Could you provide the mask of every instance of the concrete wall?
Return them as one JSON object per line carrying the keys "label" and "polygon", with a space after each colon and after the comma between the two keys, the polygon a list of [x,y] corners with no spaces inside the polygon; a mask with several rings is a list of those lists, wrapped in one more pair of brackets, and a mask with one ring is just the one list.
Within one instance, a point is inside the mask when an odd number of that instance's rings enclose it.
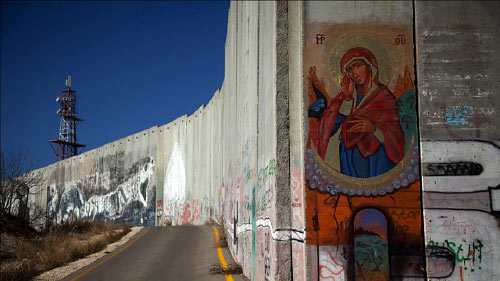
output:
{"label": "concrete wall", "polygon": [[[291,278],[290,211],[289,143],[288,68],[288,55],[287,32],[278,33],[278,24],[288,26],[287,4],[271,2],[233,2],[230,9],[226,45],[226,69],[224,83],[208,104],[192,114],[161,127],[157,156],[157,184],[164,189],[158,189],[157,199],[162,197],[157,219],[158,225],[171,224],[199,224],[211,219],[224,223],[230,250],[238,262],[242,264],[245,275],[255,280],[287,280]],[[297,99],[296,104],[302,109],[301,103]],[[295,115],[302,115],[300,110]]]}
{"label": "concrete wall", "polygon": [[[500,69],[497,56],[500,21],[496,15],[500,9],[499,3],[434,1],[398,2],[335,1],[304,3],[302,67],[304,86],[304,101],[309,119],[306,134],[305,154],[306,202],[306,275],[308,280],[409,280],[425,278],[447,280],[500,280],[500,273],[498,268],[499,238],[498,216],[500,180],[498,110],[500,98],[493,93],[500,83],[497,78]],[[321,150],[320,138],[331,115],[321,115],[326,108],[336,113],[334,97],[342,90],[340,86],[343,74],[339,70],[339,57],[351,47],[369,48],[374,53],[378,63],[379,79],[395,96],[399,118],[406,140],[405,151],[409,151],[409,136],[414,137],[420,149],[413,151],[412,159],[403,173],[394,174],[395,167],[384,173],[366,178],[348,175],[335,165],[335,160],[350,159],[350,156],[339,156],[328,150],[325,156],[314,153]],[[386,241],[363,248],[362,235],[381,238]],[[361,232],[356,230],[364,218],[357,220],[357,216],[368,210],[373,213]],[[394,181],[382,190],[375,179]],[[324,109],[318,102],[317,91],[325,95]],[[334,145],[334,134],[328,142],[328,147]],[[315,82],[310,67],[315,67],[313,72],[319,79]],[[368,114],[357,110],[349,115]],[[378,230],[381,221],[386,232]],[[355,169],[361,162],[351,162]],[[418,164],[419,154],[423,164]],[[418,179],[421,170],[421,185]]]}
{"label": "concrete wall", "polygon": [[499,2],[450,2],[418,1],[415,8],[418,87],[419,91],[419,107],[423,185],[423,197],[425,237],[428,252],[427,269],[430,276],[442,277],[446,280],[500,280],[500,234],[499,225],[500,187],[499,112],[500,98],[498,94],[500,66],[500,59],[495,54],[499,52],[500,20],[496,15],[500,10]]}
{"label": "concrete wall", "polygon": [[[127,221],[134,224],[163,225],[201,224],[211,221],[224,222],[230,250],[238,262],[242,264],[245,274],[255,280],[287,280],[291,278],[290,210],[290,181],[289,148],[288,57],[287,4],[270,2],[233,2],[230,9],[226,46],[226,73],[223,85],[214,94],[210,102],[189,115],[185,115],[165,125],[155,127],[42,169],[46,180],[41,194],[47,194],[42,203],[58,222],[74,217],[95,219],[102,218]],[[303,224],[299,233],[303,245]],[[302,108],[300,100],[295,103]],[[300,116],[301,110],[294,114]],[[286,267],[280,266],[285,261]]]}
{"label": "concrete wall", "polygon": [[[230,251],[250,280],[418,280],[427,278],[449,280],[499,280],[498,259],[500,235],[498,227],[500,167],[498,117],[498,62],[498,4],[483,2],[397,2],[363,1],[273,2],[233,1],[229,9],[224,81],[208,104],[167,124],[154,127],[41,169],[45,182],[33,200],[47,209],[47,213],[56,223],[74,217],[125,221],[133,224],[162,225],[200,224],[215,220],[224,224]],[[392,113],[382,114],[374,122],[384,131],[380,118],[393,116],[391,131],[401,130],[403,136],[383,135],[375,138],[388,150],[398,146],[404,155],[395,167],[366,178],[347,175],[340,169],[337,136],[330,137],[324,159],[318,152],[323,115],[341,89],[340,58],[352,47],[363,47],[372,51],[379,65],[370,64],[371,74],[376,68],[379,81],[393,97],[381,104]],[[362,246],[366,239],[377,240],[368,247]],[[323,94],[324,102],[319,102],[318,93]]]}
{"label": "concrete wall", "polygon": [[105,219],[123,221],[134,224],[154,225],[155,213],[155,164],[157,126],[113,142],[71,158],[61,161],[39,170],[43,175],[45,181],[42,187],[43,193],[42,206],[46,207],[48,220],[57,223],[73,218]]}

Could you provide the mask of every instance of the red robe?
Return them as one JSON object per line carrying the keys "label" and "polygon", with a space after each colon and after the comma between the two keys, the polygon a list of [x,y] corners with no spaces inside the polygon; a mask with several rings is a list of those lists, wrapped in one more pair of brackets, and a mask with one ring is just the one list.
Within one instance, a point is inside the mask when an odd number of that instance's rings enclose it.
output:
{"label": "red robe", "polygon": [[[379,140],[371,133],[347,133],[347,130],[354,125],[347,122],[355,119],[354,116],[363,117],[371,121],[373,125],[383,133],[386,153],[389,159],[395,163],[400,162],[404,156],[405,140],[403,131],[399,122],[398,111],[395,98],[384,85],[379,84],[378,88],[373,91],[371,95],[363,99],[358,108],[354,109],[341,125],[341,131],[346,147],[351,148],[356,144],[362,156],[367,157],[372,155],[378,148],[380,144]],[[323,160],[326,153],[329,140],[341,105],[345,98],[344,93],[339,93],[330,103],[328,107],[325,111],[319,123],[319,138],[318,151]]]}

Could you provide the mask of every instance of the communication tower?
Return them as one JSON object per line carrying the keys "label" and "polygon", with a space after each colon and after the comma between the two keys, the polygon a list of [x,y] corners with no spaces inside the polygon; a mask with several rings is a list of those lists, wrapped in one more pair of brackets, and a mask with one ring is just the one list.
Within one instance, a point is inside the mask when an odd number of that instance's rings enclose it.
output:
{"label": "communication tower", "polygon": [[66,159],[76,155],[79,153],[78,149],[82,149],[86,147],[85,145],[77,143],[76,124],[84,120],[77,117],[76,104],[76,91],[71,89],[71,77],[69,74],[66,83],[66,89],[62,90],[61,96],[56,98],[56,102],[60,103],[60,107],[57,111],[57,113],[60,117],[59,139],[48,140],[56,155],[57,161]]}

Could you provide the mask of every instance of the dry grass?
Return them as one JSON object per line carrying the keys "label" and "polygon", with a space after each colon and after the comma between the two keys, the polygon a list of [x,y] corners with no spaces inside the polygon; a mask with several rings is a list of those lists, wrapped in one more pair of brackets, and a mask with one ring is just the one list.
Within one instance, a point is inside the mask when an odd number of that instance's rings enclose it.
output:
{"label": "dry grass", "polygon": [[213,274],[242,274],[243,272],[241,266],[240,266],[237,264],[229,264],[227,268],[224,268],[220,263],[216,263],[215,265],[214,263],[210,269],[210,273]]}
{"label": "dry grass", "polygon": [[211,218],[210,218],[205,221],[205,225],[209,226],[213,226],[217,225],[217,222]]}
{"label": "dry grass", "polygon": [[[237,264],[232,263],[224,267],[221,263],[216,263],[209,269],[211,274],[242,274],[243,272],[241,266]],[[219,216],[218,221],[222,224],[217,224],[212,221],[217,229],[218,233],[218,240],[214,244],[214,248],[222,247],[220,248],[228,247],[228,244],[226,236],[226,232],[224,226],[224,216]]]}
{"label": "dry grass", "polygon": [[221,226],[215,226],[218,228],[219,238],[217,242],[216,240],[214,247],[216,248],[220,247],[223,248],[228,247],[228,244],[225,231],[223,227]]}
{"label": "dry grass", "polygon": [[[124,235],[130,231],[130,227],[122,225],[108,225],[101,222],[80,221],[76,221],[56,226],[49,231],[38,235],[25,237],[2,233],[2,251],[7,251],[2,256],[0,262],[1,269],[0,280],[29,280],[38,275],[54,268],[62,266],[91,254],[99,251],[105,248],[105,246],[118,240]],[[8,240],[8,245],[4,245],[4,240]]]}
{"label": "dry grass", "polygon": [[220,247],[223,248],[228,247],[228,244],[226,236],[226,232],[224,226],[224,218],[222,214],[218,219],[218,221],[222,224],[218,224],[214,221],[212,219],[211,221],[216,228],[217,228],[219,236],[217,241],[214,243],[213,247],[216,248]]}

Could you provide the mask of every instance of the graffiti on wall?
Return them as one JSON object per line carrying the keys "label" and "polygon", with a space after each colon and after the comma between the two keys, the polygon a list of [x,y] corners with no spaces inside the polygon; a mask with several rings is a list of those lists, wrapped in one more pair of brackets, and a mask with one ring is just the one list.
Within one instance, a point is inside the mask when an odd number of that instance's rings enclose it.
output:
{"label": "graffiti on wall", "polygon": [[304,186],[303,182],[304,166],[300,156],[302,149],[302,145],[293,145],[290,150],[290,168],[291,166],[290,175],[291,202],[292,218],[292,229],[301,230],[302,237],[299,239],[292,240],[292,259],[294,280],[301,281],[306,280],[305,259],[305,245],[303,235],[305,231],[304,196]]}
{"label": "graffiti on wall", "polygon": [[319,276],[323,279],[330,280],[340,280],[344,279],[342,278],[344,273],[345,267],[343,264],[336,260],[332,252],[327,250],[323,252],[326,253],[323,257],[323,259],[320,258],[319,272]]}
{"label": "graffiti on wall", "polygon": [[[308,136],[305,157],[306,199],[306,242],[312,255],[310,264],[317,264],[313,270],[319,280],[389,280],[396,277],[423,277],[425,273],[424,248],[420,191],[415,87],[413,81],[413,52],[412,31],[406,28],[332,24],[324,23],[309,23],[306,27],[304,53],[304,76],[307,84],[308,126]],[[327,251],[333,246],[336,252],[343,252],[342,259]],[[318,33],[323,39],[318,41]]]}
{"label": "graffiti on wall", "polygon": [[445,278],[450,276],[453,274],[455,267],[455,254],[446,247],[439,246],[433,244],[435,243],[430,243],[426,248],[427,270],[428,277],[435,278]]}
{"label": "graffiti on wall", "polygon": [[186,181],[186,168],[183,153],[177,141],[173,146],[165,173],[164,181],[163,194],[164,211],[163,213],[162,224],[171,225],[182,224],[182,222],[189,218],[186,217],[190,211],[189,205],[186,205],[185,199]]}
{"label": "graffiti on wall", "polygon": [[478,163],[470,162],[452,162],[450,163],[423,163],[422,167],[424,176],[470,176],[479,175],[482,173],[483,169],[482,165]]}
{"label": "graffiti on wall", "polygon": [[495,251],[499,248],[498,239],[498,232],[492,231],[491,226],[497,223],[500,213],[500,185],[498,159],[500,155],[500,150],[495,144],[485,141],[427,141],[421,142],[424,154],[423,168],[425,188],[423,195],[423,205],[426,212],[426,222],[427,244],[426,248],[428,276],[434,278],[444,278],[451,280],[488,280],[496,275]]}
{"label": "graffiti on wall", "polygon": [[483,245],[480,240],[471,243],[467,243],[455,242],[446,240],[441,242],[430,240],[427,247],[434,249],[428,253],[429,257],[441,257],[442,254],[434,250],[435,249],[440,246],[441,248],[447,249],[452,253],[456,263],[462,265],[464,270],[470,270],[472,273],[476,270],[481,270],[482,268],[483,257],[482,252]]}
{"label": "graffiti on wall", "polygon": [[445,118],[445,122],[446,124],[455,125],[467,125],[468,123],[468,117],[469,119],[472,114],[472,107],[470,106],[448,106],[446,109]]}
{"label": "graffiti on wall", "polygon": [[50,220],[58,223],[71,219],[83,218],[121,221],[135,225],[154,225],[155,213],[155,186],[151,185],[155,163],[152,158],[146,157],[135,163],[128,170],[121,165],[116,165],[116,158],[124,158],[124,153],[120,153],[100,160],[100,162],[113,162],[109,165],[109,170],[104,171],[102,163],[98,167],[95,174],[88,175],[81,179],[63,184],[50,184],[47,191],[47,215]]}

